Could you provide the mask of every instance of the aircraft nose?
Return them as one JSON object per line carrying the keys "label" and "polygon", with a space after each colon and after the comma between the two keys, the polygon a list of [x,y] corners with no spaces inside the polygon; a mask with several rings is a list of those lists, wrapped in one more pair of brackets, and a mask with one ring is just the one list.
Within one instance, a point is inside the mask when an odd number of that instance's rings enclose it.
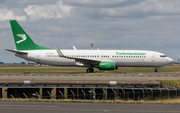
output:
{"label": "aircraft nose", "polygon": [[167,60],[168,63],[172,63],[173,61],[174,60],[168,57]]}

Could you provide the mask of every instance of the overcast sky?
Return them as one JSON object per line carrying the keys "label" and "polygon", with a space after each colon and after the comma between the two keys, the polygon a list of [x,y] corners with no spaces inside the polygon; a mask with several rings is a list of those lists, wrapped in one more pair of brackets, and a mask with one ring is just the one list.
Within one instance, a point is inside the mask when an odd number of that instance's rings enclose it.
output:
{"label": "overcast sky", "polygon": [[149,50],[158,51],[163,53],[172,58],[176,61],[180,56],[180,0],[0,0],[0,61],[7,63],[14,62],[21,62],[26,60],[13,56],[14,54],[6,51],[3,49],[16,49],[10,25],[8,20],[16,19],[23,28],[26,31],[36,44],[50,48],[54,49],[56,44],[60,49],[72,49],[73,44],[78,49],[90,49],[90,43],[94,43],[94,49],[98,48],[103,49],[118,49]]}

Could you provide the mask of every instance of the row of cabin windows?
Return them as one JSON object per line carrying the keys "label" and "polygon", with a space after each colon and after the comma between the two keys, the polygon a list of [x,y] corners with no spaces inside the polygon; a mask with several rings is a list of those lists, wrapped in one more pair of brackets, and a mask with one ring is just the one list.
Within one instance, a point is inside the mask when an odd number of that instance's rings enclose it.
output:
{"label": "row of cabin windows", "polygon": [[111,56],[114,58],[146,58],[146,56]]}
{"label": "row of cabin windows", "polygon": [[60,57],[57,55],[46,55],[46,57]]}
{"label": "row of cabin windows", "polygon": [[99,57],[99,55],[64,55],[67,57]]}
{"label": "row of cabin windows", "polygon": [[[112,58],[146,58],[146,56],[112,56]],[[64,55],[67,57],[99,57],[99,55]],[[60,57],[57,55],[46,55],[46,57]],[[100,57],[109,58],[109,56],[107,55],[103,55]]]}
{"label": "row of cabin windows", "polygon": [[[64,55],[67,57],[99,57],[99,55],[95,56],[97,55]],[[57,55],[46,55],[46,57],[60,57]]]}
{"label": "row of cabin windows", "polygon": [[[95,56],[97,55],[64,55],[67,57],[99,57],[99,55]],[[46,55],[46,57],[60,57],[57,55]],[[108,57],[109,57],[109,56],[108,55]]]}

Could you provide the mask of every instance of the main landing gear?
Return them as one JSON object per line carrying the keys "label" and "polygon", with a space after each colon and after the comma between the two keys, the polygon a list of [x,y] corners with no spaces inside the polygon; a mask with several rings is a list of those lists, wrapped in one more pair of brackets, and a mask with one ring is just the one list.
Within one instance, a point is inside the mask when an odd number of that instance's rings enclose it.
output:
{"label": "main landing gear", "polygon": [[94,70],[92,67],[89,67],[86,71],[87,73],[91,73],[95,71]]}
{"label": "main landing gear", "polygon": [[154,69],[154,72],[158,72],[158,69]]}

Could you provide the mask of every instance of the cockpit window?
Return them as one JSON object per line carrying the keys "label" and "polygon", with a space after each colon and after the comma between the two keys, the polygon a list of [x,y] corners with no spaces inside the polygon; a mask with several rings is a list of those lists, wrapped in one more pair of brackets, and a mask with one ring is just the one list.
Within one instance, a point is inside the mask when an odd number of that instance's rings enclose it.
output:
{"label": "cockpit window", "polygon": [[165,55],[160,55],[160,57],[168,57]]}

